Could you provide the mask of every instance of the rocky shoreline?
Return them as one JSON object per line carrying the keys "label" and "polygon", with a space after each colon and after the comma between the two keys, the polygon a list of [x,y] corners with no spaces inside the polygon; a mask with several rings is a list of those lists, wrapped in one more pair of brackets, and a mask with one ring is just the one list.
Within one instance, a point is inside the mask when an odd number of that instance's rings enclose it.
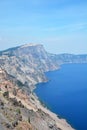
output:
{"label": "rocky shoreline", "polygon": [[66,120],[62,118],[59,118],[58,115],[57,115],[51,111],[46,107],[43,106],[36,95],[37,94],[35,94],[31,96],[31,98],[32,96],[35,101],[35,105],[37,109],[40,109],[46,113],[49,114],[52,119],[55,120],[57,127],[61,129],[62,130],[74,130],[76,129],[72,128],[70,124],[68,124]]}
{"label": "rocky shoreline", "polygon": [[4,70],[0,69],[0,120],[0,130],[20,130],[18,129],[22,130],[26,129],[26,130],[30,129],[31,130],[37,130],[35,129],[42,130],[74,130],[66,121],[66,120],[58,118],[57,115],[46,108],[41,104],[37,96],[33,93],[32,93],[28,95],[27,96],[26,92],[25,92],[18,88],[18,87],[15,83],[15,82],[13,83],[11,78]]}

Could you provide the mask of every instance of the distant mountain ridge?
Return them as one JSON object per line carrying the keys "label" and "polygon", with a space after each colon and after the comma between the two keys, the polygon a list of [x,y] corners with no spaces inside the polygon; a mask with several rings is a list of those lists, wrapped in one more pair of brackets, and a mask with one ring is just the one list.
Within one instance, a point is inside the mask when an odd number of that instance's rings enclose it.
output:
{"label": "distant mountain ridge", "polygon": [[61,64],[74,63],[87,63],[87,54],[71,54],[66,53],[62,54],[57,54],[59,55],[56,54],[52,55],[54,54],[50,55],[52,60],[55,62],[57,62],[60,66]]}
{"label": "distant mountain ridge", "polygon": [[27,88],[28,86],[28,90],[31,91],[33,90],[35,84],[40,83],[38,82],[43,82],[47,81],[47,79],[44,74],[44,72],[49,71],[51,71],[59,68],[61,64],[72,63],[87,63],[87,55],[81,55],[65,54],[61,54],[55,55],[57,54],[51,54],[46,51],[45,50],[43,46],[44,45],[38,44],[26,44],[24,45],[8,49],[0,52],[0,65],[3,69],[7,71],[7,73],[13,76],[18,80],[22,82],[26,87]]}

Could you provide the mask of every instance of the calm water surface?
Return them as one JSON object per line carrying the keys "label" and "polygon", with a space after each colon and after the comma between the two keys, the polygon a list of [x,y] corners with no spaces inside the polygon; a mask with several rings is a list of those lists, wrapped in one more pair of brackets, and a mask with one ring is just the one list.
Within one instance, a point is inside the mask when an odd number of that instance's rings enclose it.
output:
{"label": "calm water surface", "polygon": [[61,117],[66,119],[76,130],[87,130],[87,64],[65,64],[67,65],[62,65],[60,70],[58,70],[51,72],[47,72],[46,75],[49,79],[49,82],[45,83],[38,84],[36,90],[35,88],[35,92],[42,102],[44,102],[50,109]]}

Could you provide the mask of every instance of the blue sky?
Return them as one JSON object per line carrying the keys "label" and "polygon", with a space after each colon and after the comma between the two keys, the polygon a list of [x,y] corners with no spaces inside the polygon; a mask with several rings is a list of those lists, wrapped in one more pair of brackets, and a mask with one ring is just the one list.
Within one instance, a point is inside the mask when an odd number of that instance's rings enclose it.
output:
{"label": "blue sky", "polygon": [[28,43],[38,43],[43,44],[48,51],[54,53],[76,53],[74,54],[81,53],[87,53],[87,0],[0,0],[0,50],[2,50],[10,47],[17,46]]}

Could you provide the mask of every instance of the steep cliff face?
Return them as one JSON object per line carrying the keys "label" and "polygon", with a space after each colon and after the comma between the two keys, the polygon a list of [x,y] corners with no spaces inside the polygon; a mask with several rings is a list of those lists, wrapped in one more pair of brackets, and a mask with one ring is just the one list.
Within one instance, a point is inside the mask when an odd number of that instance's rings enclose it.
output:
{"label": "steep cliff face", "polygon": [[51,60],[48,54],[45,50],[42,45],[28,44],[26,45],[25,45],[18,47],[9,49],[0,53],[0,66],[2,66],[2,68],[6,70],[8,73],[9,74],[13,76],[19,80],[24,84],[30,88],[32,89],[32,88],[36,83],[41,82],[47,81],[46,76],[45,78],[44,72],[47,71],[54,70],[58,68],[58,65],[53,63],[52,58]]}

